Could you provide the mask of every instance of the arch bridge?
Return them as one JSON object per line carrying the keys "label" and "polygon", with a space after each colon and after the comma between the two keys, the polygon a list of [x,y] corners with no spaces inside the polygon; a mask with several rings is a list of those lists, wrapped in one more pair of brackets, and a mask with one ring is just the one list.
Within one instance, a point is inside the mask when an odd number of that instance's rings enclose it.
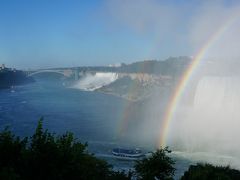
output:
{"label": "arch bridge", "polygon": [[32,76],[39,74],[46,73],[56,73],[64,76],[65,77],[70,77],[76,75],[74,74],[79,74],[79,71],[75,69],[46,69],[44,70],[45,69],[41,70],[31,71],[26,72],[29,77]]}

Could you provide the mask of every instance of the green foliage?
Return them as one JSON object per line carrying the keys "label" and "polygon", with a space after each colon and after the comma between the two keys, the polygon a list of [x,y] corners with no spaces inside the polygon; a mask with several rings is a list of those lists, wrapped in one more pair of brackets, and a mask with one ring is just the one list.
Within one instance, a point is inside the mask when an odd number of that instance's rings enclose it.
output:
{"label": "green foliage", "polygon": [[167,75],[176,76],[181,74],[181,73],[185,72],[185,69],[187,66],[191,61],[192,60],[188,57],[181,56],[179,57],[170,57],[167,59],[163,61],[161,59],[160,61],[154,60],[148,60],[139,62],[131,63],[133,64],[124,65],[114,70],[117,72],[134,73],[141,73],[156,74]]}
{"label": "green foliage", "polygon": [[229,166],[223,167],[219,166],[215,166],[208,164],[199,164],[195,165],[191,165],[188,170],[188,171],[185,172],[181,179],[182,180],[239,180],[240,178],[240,171],[232,169],[231,170]]}
{"label": "green foliage", "polygon": [[6,129],[0,133],[0,179],[9,180],[49,180],[72,180],[105,179],[103,180],[114,179],[118,180],[131,179],[122,172],[114,172],[109,164],[103,160],[99,159],[88,153],[86,149],[87,145],[81,143],[75,139],[72,133],[66,133],[60,136],[56,136],[46,130],[44,132],[42,125],[42,119],[41,117],[35,132],[32,137],[21,140],[19,137],[15,137],[8,129]]}
{"label": "green foliage", "polygon": [[130,170],[129,173],[126,175],[124,171],[120,172],[118,171],[116,172],[112,171],[110,177],[111,180],[131,180],[133,176],[133,174]]}
{"label": "green foliage", "polygon": [[159,179],[163,180],[168,179],[172,179],[174,174],[175,169],[173,166],[175,163],[171,158],[166,155],[166,153],[170,153],[171,151],[167,148],[163,148],[165,149],[160,149],[153,153],[151,157],[143,159],[144,160],[137,161],[135,167],[136,173],[139,179],[150,180]]}
{"label": "green foliage", "polygon": [[18,179],[18,175],[19,176],[16,172],[17,169],[23,165],[22,163],[23,161],[23,155],[26,154],[26,150],[27,138],[26,138],[22,140],[21,141],[19,137],[15,137],[8,129],[9,128],[5,128],[1,133],[0,131],[0,179]]}
{"label": "green foliage", "polygon": [[[135,172],[129,171],[128,175],[123,172],[119,172],[113,171],[112,167],[105,161],[97,158],[92,154],[87,151],[87,144],[83,144],[76,139],[72,133],[68,132],[60,136],[48,132],[48,130],[44,130],[42,124],[43,119],[41,118],[34,134],[29,138],[21,139],[12,134],[12,132],[6,127],[0,134],[0,179],[7,180],[79,180],[100,180],[130,180],[133,176],[138,179],[148,180],[159,179],[164,180],[169,179],[173,179],[175,168],[172,166],[176,163],[166,154],[171,152],[167,148],[157,150],[151,157],[140,160],[135,163]],[[197,165],[191,165],[181,178],[183,180],[236,180],[240,179],[240,171],[232,169],[229,167],[220,167],[207,164],[199,164]]]}

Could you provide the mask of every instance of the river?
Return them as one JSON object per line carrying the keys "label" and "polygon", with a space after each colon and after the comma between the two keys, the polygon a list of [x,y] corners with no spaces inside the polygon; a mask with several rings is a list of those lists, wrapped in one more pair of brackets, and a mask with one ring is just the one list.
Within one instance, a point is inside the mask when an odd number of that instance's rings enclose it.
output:
{"label": "river", "polygon": [[[143,145],[136,140],[134,135],[130,136],[119,133],[123,122],[123,118],[129,118],[133,122],[141,121],[141,111],[139,111],[137,116],[135,112],[128,112],[128,116],[124,115],[126,108],[131,102],[111,95],[106,95],[101,93],[84,91],[77,89],[65,87],[62,81],[39,80],[34,83],[22,86],[18,86],[11,89],[5,89],[0,91],[0,130],[8,126],[15,134],[22,137],[27,136],[31,136],[34,132],[38,121],[40,117],[44,117],[43,124],[44,128],[57,134],[61,134],[67,131],[73,132],[75,136],[83,143],[88,142],[88,150],[93,153],[98,157],[105,159],[117,169],[126,170],[134,166],[134,162],[126,161],[119,161],[111,157],[111,149],[117,147],[128,147],[132,148],[140,146],[144,151],[152,150],[153,145],[149,144]],[[178,161],[177,166],[178,167],[177,176],[180,176],[190,163],[183,161]],[[137,109],[138,104],[134,103],[130,105],[132,109]],[[127,132],[126,132],[126,134],[132,134]],[[132,125],[136,127],[138,125]]]}

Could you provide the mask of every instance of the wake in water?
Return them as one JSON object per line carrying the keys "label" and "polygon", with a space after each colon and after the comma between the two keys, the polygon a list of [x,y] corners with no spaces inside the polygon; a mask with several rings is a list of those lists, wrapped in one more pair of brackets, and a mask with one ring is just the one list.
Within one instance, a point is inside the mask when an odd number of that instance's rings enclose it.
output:
{"label": "wake in water", "polygon": [[118,78],[118,74],[116,73],[106,73],[96,72],[98,73],[92,74],[88,73],[82,78],[74,85],[73,84],[73,88],[79,89],[87,91],[93,91],[109,84],[117,80]]}

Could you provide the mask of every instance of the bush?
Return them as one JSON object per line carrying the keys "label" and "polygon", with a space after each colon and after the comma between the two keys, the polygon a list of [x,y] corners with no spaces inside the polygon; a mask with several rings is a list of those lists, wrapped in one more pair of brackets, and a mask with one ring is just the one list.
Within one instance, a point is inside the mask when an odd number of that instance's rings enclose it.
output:
{"label": "bush", "polygon": [[169,148],[163,148],[165,149],[160,149],[153,153],[151,157],[143,159],[144,160],[137,161],[135,166],[136,174],[139,179],[149,180],[162,179],[160,180],[173,179],[175,169],[173,166],[175,163],[171,158],[166,155],[166,153],[170,153],[171,151],[167,149]]}
{"label": "bush", "polygon": [[39,122],[35,132],[32,137],[21,139],[19,137],[15,137],[7,128],[4,131],[0,132],[0,179],[9,180],[44,180],[75,180],[79,179],[84,180],[93,179],[131,179],[122,172],[114,172],[111,167],[106,161],[99,159],[88,153],[86,149],[87,145],[81,143],[75,139],[72,133],[67,133],[60,136],[56,136],[46,130],[44,131],[42,127],[42,118]]}
{"label": "bush", "polygon": [[[0,132],[0,179],[7,180],[73,180],[96,180],[100,179],[105,180],[130,180],[133,173],[136,174],[134,178],[148,180],[152,180],[159,179],[164,180],[169,179],[173,179],[175,168],[172,166],[176,163],[166,154],[172,152],[167,148],[157,150],[151,157],[136,161],[134,172],[130,171],[127,176],[124,172],[119,172],[113,171],[112,166],[105,161],[97,158],[92,154],[87,151],[87,143],[83,144],[76,139],[72,133],[68,132],[60,136],[48,132],[48,130],[43,130],[42,123],[42,118],[40,120],[34,134],[30,137],[22,138],[22,139],[16,136],[7,128]],[[240,180],[240,171],[232,169],[228,166],[227,167],[215,166],[208,164],[199,164],[195,165],[191,165],[181,178],[183,180]]]}
{"label": "bush", "polygon": [[199,164],[195,165],[191,165],[188,170],[188,171],[185,172],[181,179],[182,180],[239,180],[240,178],[240,171],[232,169],[228,166],[224,167],[219,166],[215,166],[208,164]]}

